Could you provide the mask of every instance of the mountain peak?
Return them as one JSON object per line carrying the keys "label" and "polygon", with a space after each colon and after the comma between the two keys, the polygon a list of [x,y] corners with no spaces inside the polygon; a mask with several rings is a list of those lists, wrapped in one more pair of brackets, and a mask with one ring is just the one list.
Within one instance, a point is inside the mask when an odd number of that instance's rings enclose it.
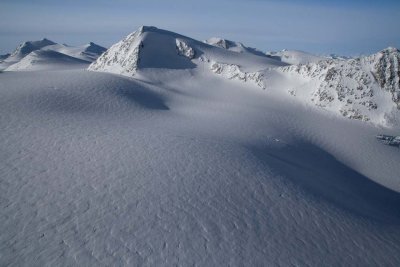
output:
{"label": "mountain peak", "polygon": [[143,33],[144,32],[155,31],[159,30],[157,27],[153,26],[147,26],[143,25],[139,27],[138,31]]}
{"label": "mountain peak", "polygon": [[400,52],[399,49],[390,46],[386,48],[381,51],[381,52],[386,53],[396,53]]}
{"label": "mountain peak", "polygon": [[[193,68],[194,64],[189,61],[186,55],[191,58],[195,56],[195,52],[186,42],[197,42],[191,39],[169,31],[159,29],[153,26],[141,26],[134,32],[130,34],[122,40],[115,44],[100,57],[93,64],[89,66],[89,70],[100,71],[106,71],[121,74],[128,76],[133,76],[139,68],[170,68],[174,69],[185,68]],[[179,49],[184,50],[189,53],[181,53],[182,57],[178,52]]]}
{"label": "mountain peak", "polygon": [[14,60],[18,60],[22,58],[28,54],[32,52],[40,49],[47,46],[56,44],[56,43],[52,41],[45,38],[41,39],[43,40],[33,41],[27,41],[19,45],[11,55],[9,58],[11,58]]}

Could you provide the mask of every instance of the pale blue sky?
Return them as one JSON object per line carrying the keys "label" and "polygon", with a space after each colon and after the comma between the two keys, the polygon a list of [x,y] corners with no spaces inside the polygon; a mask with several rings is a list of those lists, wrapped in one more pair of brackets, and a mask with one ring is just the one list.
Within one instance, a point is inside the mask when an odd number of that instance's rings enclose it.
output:
{"label": "pale blue sky", "polygon": [[109,46],[136,29],[141,25],[150,25],[180,33],[201,40],[216,36],[242,42],[246,45],[258,48],[264,51],[287,49],[297,49],[317,53],[336,53],[346,55],[353,55],[373,53],[388,46],[400,47],[400,0],[373,1],[369,0],[339,0],[335,1],[321,0],[246,0],[209,0],[187,1],[179,0],[174,1],[146,0],[139,1],[117,0],[0,0],[0,54],[10,52],[20,43],[26,40],[35,40],[46,37],[56,42],[77,45],[93,41],[101,45]]}

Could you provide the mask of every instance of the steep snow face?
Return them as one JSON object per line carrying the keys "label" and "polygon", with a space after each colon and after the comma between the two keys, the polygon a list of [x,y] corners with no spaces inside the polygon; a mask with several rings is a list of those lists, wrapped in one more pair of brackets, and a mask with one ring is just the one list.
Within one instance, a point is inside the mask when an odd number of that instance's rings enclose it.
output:
{"label": "steep snow face", "polygon": [[115,73],[127,76],[134,76],[138,70],[155,68],[160,69],[192,69],[205,62],[210,63],[211,61],[226,64],[232,64],[239,65],[245,72],[251,72],[270,67],[287,65],[275,60],[271,59],[265,56],[260,56],[248,53],[239,53],[223,49],[171,32],[153,27],[143,26],[133,33],[127,36],[126,38],[114,45],[107,51],[95,62],[89,66],[89,70]]}
{"label": "steep snow face", "polygon": [[318,56],[308,53],[302,51],[294,50],[281,50],[283,51],[275,52],[271,52],[265,53],[273,58],[277,58],[283,62],[293,65],[315,63],[326,59],[326,58]]}

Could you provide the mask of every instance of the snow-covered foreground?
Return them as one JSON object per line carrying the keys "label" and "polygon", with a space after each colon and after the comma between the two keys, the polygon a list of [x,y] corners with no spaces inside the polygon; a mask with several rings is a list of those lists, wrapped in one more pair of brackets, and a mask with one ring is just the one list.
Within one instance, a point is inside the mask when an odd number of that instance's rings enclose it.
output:
{"label": "snow-covered foreground", "polygon": [[380,144],[373,136],[379,133],[397,134],[399,128],[383,129],[364,122],[345,119],[308,105],[265,91],[254,85],[232,80],[196,68],[187,70],[143,69],[134,79],[110,74],[77,70],[0,73],[0,173],[0,226],[0,265],[27,266],[138,266],[230,266],[398,266],[400,262],[400,164],[400,149]]}

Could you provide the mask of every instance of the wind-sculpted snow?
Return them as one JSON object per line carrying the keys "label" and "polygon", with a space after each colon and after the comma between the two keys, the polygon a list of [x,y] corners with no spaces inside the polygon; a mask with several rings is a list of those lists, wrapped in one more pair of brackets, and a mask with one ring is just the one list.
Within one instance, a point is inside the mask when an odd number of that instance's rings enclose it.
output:
{"label": "wind-sculpted snow", "polygon": [[[400,262],[400,214],[399,149],[380,144],[373,137],[380,128],[324,114],[264,90],[247,90],[249,86],[214,74],[208,69],[181,70],[147,69],[141,73],[143,80],[81,70],[42,72],[5,72],[0,74],[0,148],[0,199],[0,266],[283,266],[398,266]],[[388,134],[397,133],[397,129],[387,129]]]}

